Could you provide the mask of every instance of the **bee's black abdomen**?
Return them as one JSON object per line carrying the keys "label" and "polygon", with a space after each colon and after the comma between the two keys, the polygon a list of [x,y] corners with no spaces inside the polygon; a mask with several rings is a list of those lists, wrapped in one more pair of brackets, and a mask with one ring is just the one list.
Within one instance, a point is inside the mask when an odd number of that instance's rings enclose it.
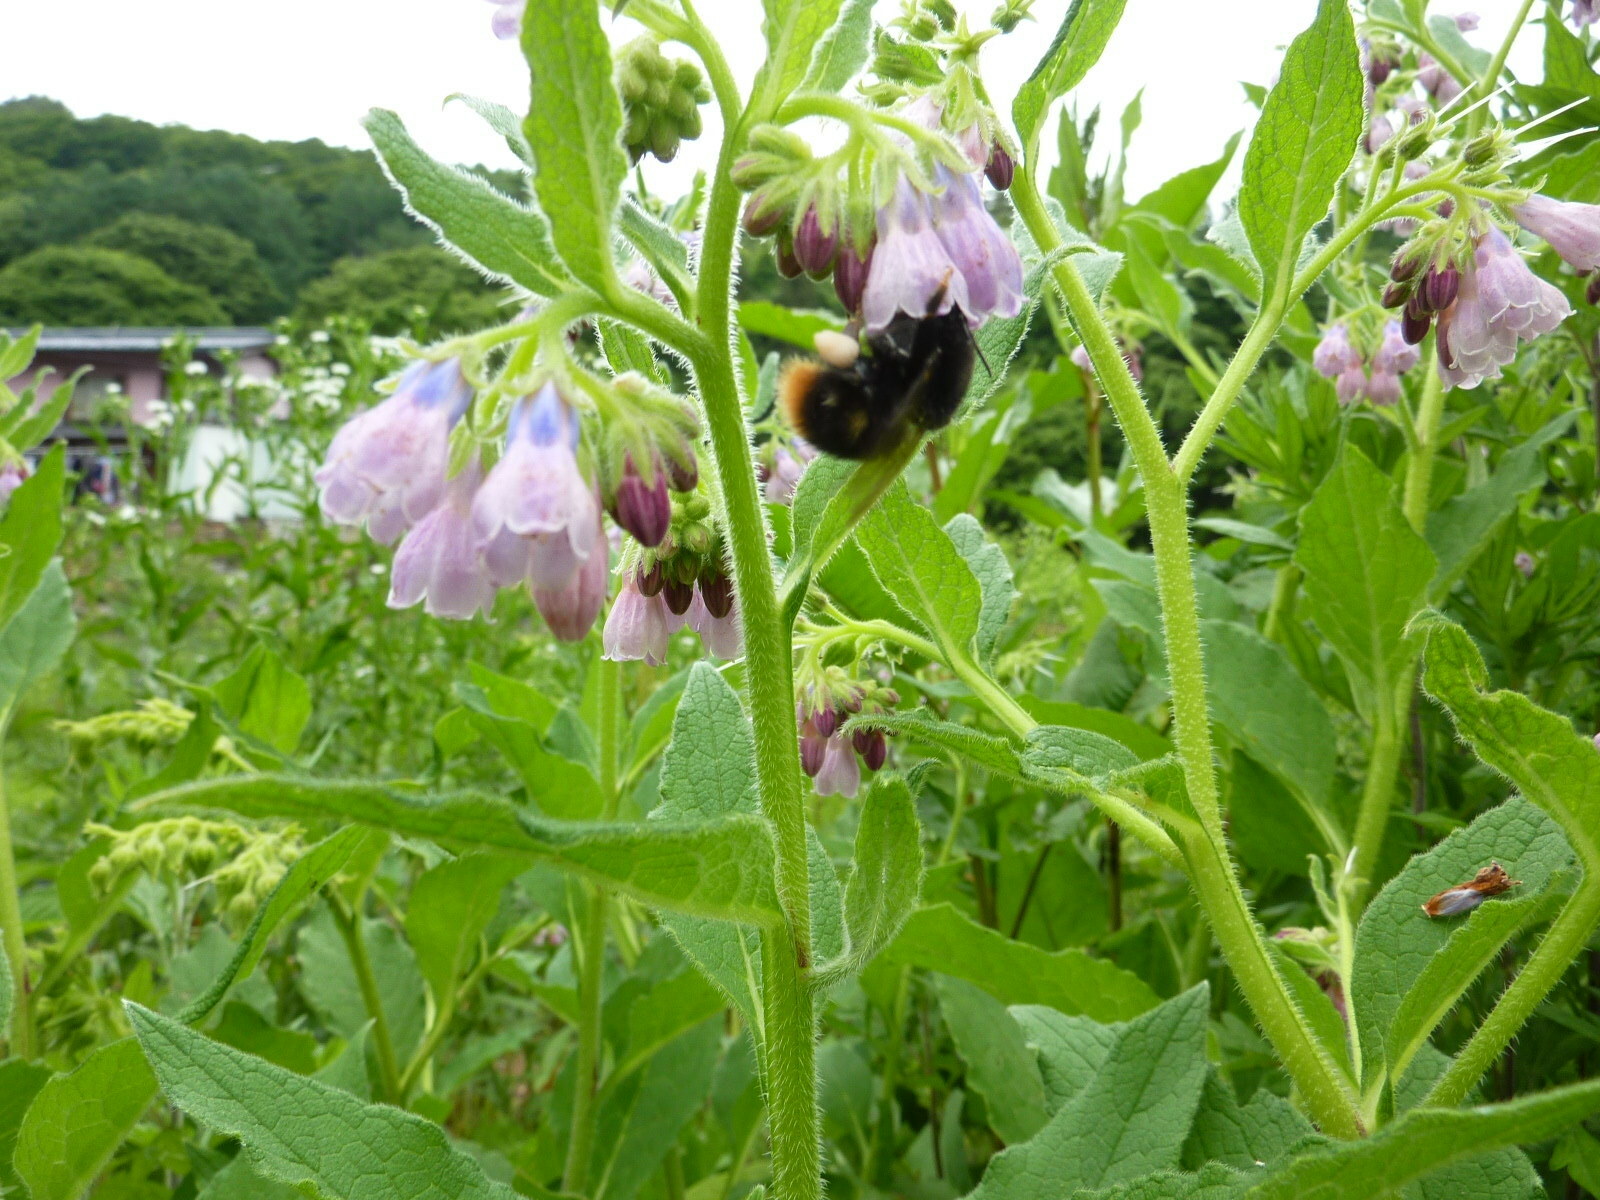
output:
{"label": "bee's black abdomen", "polygon": [[791,426],[817,449],[837,457],[859,460],[873,457],[897,436],[904,407],[883,406],[860,367],[845,369],[827,367],[807,359],[791,363],[780,381],[779,400]]}

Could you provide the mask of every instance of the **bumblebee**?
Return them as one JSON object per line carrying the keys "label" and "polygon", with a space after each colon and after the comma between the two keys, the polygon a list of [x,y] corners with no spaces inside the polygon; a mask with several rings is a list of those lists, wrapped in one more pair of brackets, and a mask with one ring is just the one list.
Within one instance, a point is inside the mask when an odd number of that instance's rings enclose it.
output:
{"label": "bumblebee", "polygon": [[864,461],[888,453],[911,431],[935,431],[947,425],[955,414],[970,384],[978,351],[963,312],[954,307],[946,314],[920,317],[898,316],[880,333],[868,337],[865,354],[856,340],[838,332],[817,335],[818,360],[795,360],[787,366],[779,384],[779,401],[792,428],[816,448],[838,457]]}

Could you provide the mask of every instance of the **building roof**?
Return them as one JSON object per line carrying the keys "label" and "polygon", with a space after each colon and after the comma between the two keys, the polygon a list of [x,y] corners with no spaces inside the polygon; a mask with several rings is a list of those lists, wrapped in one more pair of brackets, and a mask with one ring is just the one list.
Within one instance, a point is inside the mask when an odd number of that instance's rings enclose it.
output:
{"label": "building roof", "polygon": [[[240,351],[263,349],[273,344],[275,335],[272,330],[262,327],[58,327],[43,329],[38,342],[38,351],[71,352],[120,352],[143,351],[159,352],[169,340],[179,334],[191,339],[199,351],[235,350]],[[7,330],[14,338],[26,334],[26,329]]]}

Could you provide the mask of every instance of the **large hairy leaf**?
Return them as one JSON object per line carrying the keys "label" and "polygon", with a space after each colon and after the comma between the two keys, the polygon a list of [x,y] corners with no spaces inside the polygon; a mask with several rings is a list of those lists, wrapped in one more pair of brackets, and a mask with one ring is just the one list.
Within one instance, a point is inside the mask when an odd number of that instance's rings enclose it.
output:
{"label": "large hairy leaf", "polygon": [[74,1072],[54,1076],[38,1092],[23,1119],[13,1154],[14,1171],[24,1180],[35,1200],[73,1200],[86,1194],[90,1186],[156,1096],[156,1082],[135,1039],[125,1038],[96,1049]]}
{"label": "large hairy leaf", "polygon": [[1126,0],[1073,0],[1047,51],[1018,91],[1012,107],[1012,118],[1027,154],[1028,167],[1035,167],[1033,151],[1041,124],[1051,104],[1077,86],[1101,56],[1123,12]]}
{"label": "large hairy leaf", "polygon": [[889,490],[858,528],[855,536],[879,580],[895,599],[930,634],[944,652],[952,657],[968,657],[979,628],[983,605],[982,589],[966,560],[929,510],[914,502],[905,486],[898,484]]}

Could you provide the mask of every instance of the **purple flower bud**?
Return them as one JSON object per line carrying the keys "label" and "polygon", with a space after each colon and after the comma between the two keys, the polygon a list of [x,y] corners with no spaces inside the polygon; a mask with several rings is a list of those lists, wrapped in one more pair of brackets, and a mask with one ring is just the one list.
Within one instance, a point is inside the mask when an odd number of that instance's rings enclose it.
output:
{"label": "purple flower bud", "polygon": [[937,165],[934,178],[944,187],[943,195],[930,199],[936,236],[965,282],[966,301],[960,305],[974,327],[990,316],[1011,317],[1021,311],[1023,300],[1023,270],[1019,252],[987,211],[975,173],[956,175]]}
{"label": "purple flower bud", "polygon": [[1373,403],[1386,406],[1396,403],[1402,396],[1402,385],[1398,375],[1388,371],[1379,370],[1375,366],[1365,386],[1365,396]]}
{"label": "purple flower bud", "polygon": [[637,589],[644,595],[648,597],[653,597],[659,594],[664,585],[665,579],[662,561],[658,560],[652,564],[648,571],[640,571],[635,574],[634,583]]}
{"label": "purple flower bud", "polygon": [[801,218],[793,240],[793,252],[796,260],[808,275],[819,279],[827,275],[832,268],[838,248],[837,230],[824,231],[815,205],[808,205]]}
{"label": "purple flower bud", "polygon": [[659,546],[671,525],[671,505],[665,470],[658,455],[653,465],[654,482],[647,484],[639,472],[631,454],[625,454],[623,469],[611,507],[613,518],[642,545],[648,547]]}
{"label": "purple flower bud", "polygon": [[1586,26],[1600,22],[1600,0],[1573,0],[1573,7],[1570,18],[1575,27],[1582,28]]}
{"label": "purple flower bud", "polygon": [[837,255],[834,271],[834,283],[836,294],[848,313],[855,314],[859,312],[873,257],[875,245],[869,245],[865,257],[858,257],[852,243],[847,239]]}
{"label": "purple flower bud", "polygon": [[860,770],[856,755],[848,740],[837,735],[827,740],[825,753],[815,777],[814,787],[818,796],[837,794],[850,798],[856,797],[860,783]]}
{"label": "purple flower bud", "polygon": [[489,614],[496,590],[472,536],[471,517],[473,498],[483,476],[475,461],[448,483],[443,501],[427,514],[408,532],[396,552],[391,572],[391,587],[387,603],[392,608],[408,608],[423,600],[425,611],[435,616],[467,620],[478,613]]}
{"label": "purple flower bud", "polygon": [[856,753],[865,755],[871,743],[873,731],[866,729],[857,729],[851,733],[851,744]]}
{"label": "purple flower bud", "polygon": [[1408,285],[1401,283],[1390,283],[1385,289],[1379,301],[1384,308],[1397,309],[1403,307],[1409,299],[1411,294],[1411,289]]}
{"label": "purple flower bud", "polygon": [[551,631],[558,639],[569,642],[580,642],[587,636],[608,596],[610,571],[607,552],[609,548],[600,525],[598,502],[594,507],[596,544],[569,583],[560,589],[533,588],[533,600]]}
{"label": "purple flower bud", "polygon": [[1432,267],[1427,271],[1417,289],[1417,306],[1422,312],[1435,313],[1444,311],[1454,302],[1459,289],[1461,274],[1454,264],[1448,263],[1441,267]]}
{"label": "purple flower bud", "polygon": [[[1392,320],[1386,323],[1382,342],[1372,361],[1372,369],[1375,374],[1380,372],[1397,376],[1413,368],[1420,360],[1420,352],[1404,338],[1400,323]],[[1369,396],[1373,395],[1369,386]]]}
{"label": "purple flower bud", "polygon": [[1353,367],[1359,369],[1362,360],[1349,338],[1347,327],[1341,321],[1328,328],[1314,349],[1312,363],[1315,370],[1326,378],[1335,378]]}
{"label": "purple flower bud", "polygon": [[1426,52],[1418,55],[1419,68],[1417,78],[1422,87],[1427,90],[1436,104],[1442,107],[1458,97],[1462,90],[1461,84],[1431,57]]}
{"label": "purple flower bud", "polygon": [[1600,306],[1600,275],[1597,275],[1588,282],[1585,292],[1585,301],[1592,306]]}
{"label": "purple flower bud", "polygon": [[1422,266],[1424,260],[1424,256],[1416,252],[1406,253],[1403,247],[1402,252],[1398,252],[1392,262],[1389,276],[1391,280],[1400,283],[1408,282],[1415,278]]}
{"label": "purple flower bud", "polygon": [[1469,11],[1456,14],[1454,19],[1458,29],[1462,32],[1468,32],[1476,30],[1479,26],[1480,22],[1479,14]]}
{"label": "purple flower bud", "polygon": [[861,308],[868,333],[882,332],[900,312],[918,318],[946,314],[955,306],[971,316],[966,277],[953,260],[945,242],[935,230],[928,198],[903,177],[897,183],[891,200],[877,215],[878,239],[862,295]]}
{"label": "purple flower bud", "polygon": [[733,584],[730,578],[720,571],[700,576],[698,586],[701,597],[709,613],[714,617],[719,618],[727,616],[732,610],[734,602]]}
{"label": "purple flower bud", "polygon": [[779,446],[774,450],[772,466],[765,482],[764,497],[767,503],[786,505],[791,503],[800,479],[805,469],[805,464],[783,447]]}
{"label": "purple flower bud", "polygon": [[1600,269],[1600,205],[1558,201],[1542,195],[1534,195],[1525,202],[1510,209],[1511,215],[1523,228],[1546,241],[1563,260],[1581,273]]}
{"label": "purple flower bud", "polygon": [[1336,380],[1336,394],[1341,403],[1352,403],[1360,399],[1365,393],[1367,382],[1366,373],[1359,361],[1342,370]]}
{"label": "purple flower bud", "polygon": [[744,230],[749,236],[758,238],[770,235],[784,223],[787,214],[781,205],[772,204],[765,193],[757,192],[750,197],[746,204],[742,220]]}
{"label": "purple flower bud", "polygon": [[375,540],[387,545],[436,506],[444,495],[450,431],[472,401],[472,390],[463,377],[457,359],[437,363],[417,362],[404,371],[393,394],[376,406],[359,414],[340,429],[332,440],[324,463],[315,473],[321,508],[330,521],[344,525],[365,524]]}
{"label": "purple flower bud", "polygon": [[603,657],[612,661],[643,661],[650,665],[660,665],[666,661],[670,632],[666,609],[660,596],[647,597],[640,593],[630,579],[613,603],[603,631]]}
{"label": "purple flower bud", "polygon": [[672,614],[681,616],[688,612],[694,598],[694,586],[692,582],[684,582],[667,577],[663,583],[660,594],[666,607]]}
{"label": "purple flower bud", "polygon": [[821,769],[828,749],[829,738],[816,731],[808,722],[800,728],[800,751],[802,768],[808,776],[815,777]]}
{"label": "purple flower bud", "polygon": [[1536,568],[1536,561],[1532,555],[1525,551],[1519,551],[1514,558],[1514,567],[1526,578],[1531,578]]}
{"label": "purple flower bud", "polygon": [[886,762],[888,746],[886,737],[882,731],[872,731],[866,749],[861,752],[865,765],[873,772],[880,770]]}
{"label": "purple flower bud", "polygon": [[510,412],[504,452],[474,499],[472,513],[474,537],[497,581],[509,584],[520,566],[527,570],[534,587],[555,591],[566,587],[599,543],[598,509],[592,485],[582,477],[575,455],[579,434],[579,420],[552,384],[546,383],[535,395],[519,400]]}
{"label": "purple flower bud", "polygon": [[810,718],[812,723],[820,734],[824,737],[831,737],[838,729],[840,722],[840,715],[838,711],[830,706],[825,706],[816,710]]}
{"label": "purple flower bud", "polygon": [[984,170],[986,177],[993,187],[1001,191],[1008,190],[1013,180],[1015,167],[1011,155],[997,142],[991,150],[989,158]]}
{"label": "purple flower bud", "polygon": [[695,489],[699,480],[698,463],[692,448],[685,446],[683,459],[671,454],[664,456],[666,468],[671,488],[679,492],[689,492]]}
{"label": "purple flower bud", "polygon": [[1426,337],[1432,325],[1432,314],[1421,311],[1416,305],[1416,299],[1414,295],[1402,314],[1401,329],[1403,340],[1414,346],[1420,344]]}
{"label": "purple flower bud", "polygon": [[785,278],[795,278],[803,273],[803,268],[794,253],[792,245],[781,235],[774,244],[774,252],[777,268],[781,276]]}
{"label": "purple flower bud", "polygon": [[1439,316],[1438,351],[1442,377],[1448,387],[1474,387],[1487,378],[1499,378],[1500,368],[1514,359],[1520,341],[1533,339],[1554,329],[1572,310],[1562,293],[1534,275],[1503,233],[1491,226],[1478,240],[1472,261],[1463,274],[1455,303]]}

